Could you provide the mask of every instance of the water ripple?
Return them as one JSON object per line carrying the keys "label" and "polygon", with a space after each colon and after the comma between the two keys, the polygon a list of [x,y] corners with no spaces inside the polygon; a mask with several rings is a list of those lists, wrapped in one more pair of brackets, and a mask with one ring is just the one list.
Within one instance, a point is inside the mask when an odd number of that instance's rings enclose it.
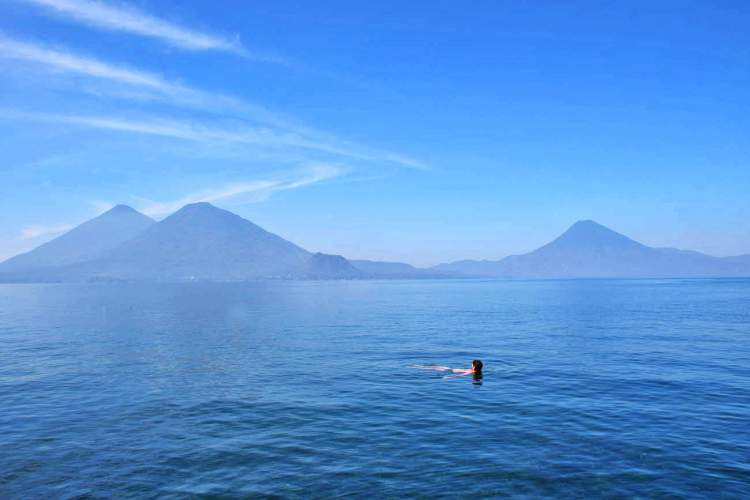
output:
{"label": "water ripple", "polygon": [[[588,280],[535,282],[463,281],[227,284],[0,286],[0,498],[179,498],[201,496],[292,498],[329,497],[624,497],[750,497],[750,343],[750,282],[746,280]],[[413,364],[463,366],[478,356],[487,364],[483,384],[408,367]]]}

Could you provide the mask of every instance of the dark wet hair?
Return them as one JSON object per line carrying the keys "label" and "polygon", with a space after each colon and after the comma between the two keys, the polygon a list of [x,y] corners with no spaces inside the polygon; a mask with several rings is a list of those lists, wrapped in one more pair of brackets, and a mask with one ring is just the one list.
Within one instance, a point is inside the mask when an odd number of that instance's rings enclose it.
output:
{"label": "dark wet hair", "polygon": [[472,366],[475,371],[481,372],[483,368],[483,364],[481,360],[476,359],[472,361]]}

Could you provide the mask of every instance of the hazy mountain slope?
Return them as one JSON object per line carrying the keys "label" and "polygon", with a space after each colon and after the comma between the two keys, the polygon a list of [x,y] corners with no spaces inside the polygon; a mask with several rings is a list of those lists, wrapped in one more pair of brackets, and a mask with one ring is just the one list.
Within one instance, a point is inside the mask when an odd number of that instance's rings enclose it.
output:
{"label": "hazy mountain slope", "polygon": [[441,273],[449,276],[460,277],[496,277],[500,270],[500,261],[484,260],[469,260],[471,259],[439,264],[429,269],[436,273]]}
{"label": "hazy mountain slope", "polygon": [[750,254],[745,255],[735,256],[721,258],[722,260],[729,263],[736,264],[744,266],[750,266]]}
{"label": "hazy mountain slope", "polygon": [[196,280],[224,281],[270,278],[340,279],[363,278],[435,278],[451,276],[517,278],[637,277],[701,277],[750,276],[750,255],[719,258],[692,251],[648,247],[592,221],[579,221],[553,241],[527,254],[511,256],[498,261],[459,261],[422,270],[403,263],[360,260],[350,261],[339,255],[314,254],[228,211],[219,209],[207,203],[196,203],[184,207],[158,223],[128,207],[120,205],[36,249],[0,264],[0,282],[35,282],[117,280],[171,281]]}
{"label": "hazy mountain slope", "polygon": [[351,260],[352,265],[366,273],[388,275],[402,275],[417,274],[420,270],[406,263],[394,262],[386,262],[367,260]]}
{"label": "hazy mountain slope", "polygon": [[555,240],[527,254],[511,256],[499,261],[464,261],[436,266],[435,270],[473,276],[483,276],[517,278],[619,277],[686,277],[750,275],[750,266],[746,266],[696,252],[648,247],[592,221],[579,221]]}
{"label": "hazy mountain slope", "polygon": [[309,258],[301,271],[300,276],[309,279],[345,279],[362,278],[366,276],[362,271],[353,266],[347,259],[339,255],[332,255],[317,253]]}
{"label": "hazy mountain slope", "polygon": [[228,211],[217,208],[207,203],[196,203],[184,207],[134,238],[125,242],[95,261],[80,266],[72,272],[89,279],[182,280],[194,279],[207,280],[237,280],[257,278],[289,277],[304,265],[310,257],[309,252]]}
{"label": "hazy mountain slope", "polygon": [[388,262],[365,260],[351,260],[350,262],[358,269],[368,276],[374,278],[400,279],[421,278],[437,278],[446,277],[445,273],[440,273],[430,269],[417,268],[409,264],[398,262]]}
{"label": "hazy mountain slope", "polygon": [[0,264],[0,273],[15,273],[35,269],[43,269],[73,264],[90,260],[142,232],[155,223],[155,221],[128,206],[118,205],[108,211],[78,226],[64,234],[26,253],[10,258]]}

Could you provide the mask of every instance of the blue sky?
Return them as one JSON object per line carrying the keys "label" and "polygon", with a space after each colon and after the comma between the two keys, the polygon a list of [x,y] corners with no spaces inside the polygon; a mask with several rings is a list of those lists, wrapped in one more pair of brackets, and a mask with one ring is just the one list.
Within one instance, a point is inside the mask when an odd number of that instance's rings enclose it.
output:
{"label": "blue sky", "polygon": [[650,245],[689,248],[717,255],[750,253],[750,8],[744,1],[678,2],[320,1],[168,1],[6,0],[0,10],[0,259],[31,248],[120,202],[161,218],[190,201],[208,201],[233,211],[313,251],[426,265],[463,258],[497,258],[534,249],[581,219],[593,219]]}

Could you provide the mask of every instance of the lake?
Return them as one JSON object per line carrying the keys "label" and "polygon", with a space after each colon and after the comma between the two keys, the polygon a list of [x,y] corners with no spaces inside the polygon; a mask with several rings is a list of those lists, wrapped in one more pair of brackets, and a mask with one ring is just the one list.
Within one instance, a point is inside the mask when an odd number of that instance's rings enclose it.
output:
{"label": "lake", "polygon": [[[718,280],[580,280],[534,281],[455,280],[289,282],[161,284],[0,285],[0,498],[251,496],[312,497],[481,497],[490,496],[750,498],[750,279]],[[480,384],[467,377],[444,378],[444,373],[412,368],[412,364],[468,367],[473,358],[482,358],[486,370]]]}

